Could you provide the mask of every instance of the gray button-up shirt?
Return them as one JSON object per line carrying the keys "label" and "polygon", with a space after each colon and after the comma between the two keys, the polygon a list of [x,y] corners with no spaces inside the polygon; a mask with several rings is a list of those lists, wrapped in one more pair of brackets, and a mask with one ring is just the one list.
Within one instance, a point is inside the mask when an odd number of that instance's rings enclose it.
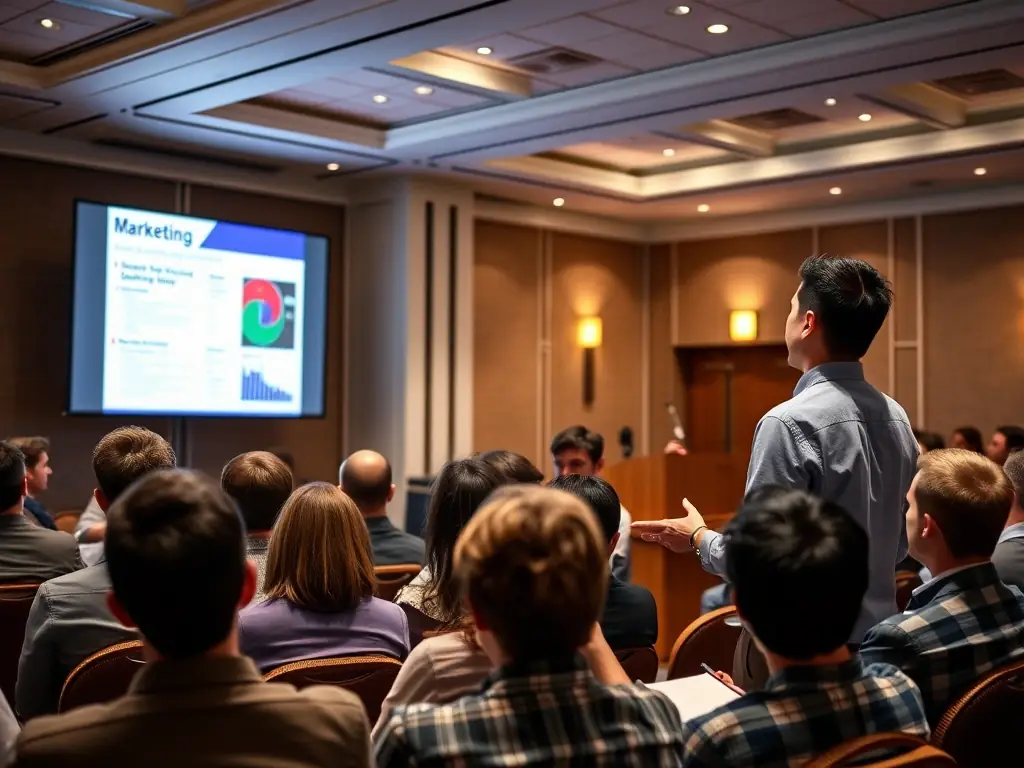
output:
{"label": "gray button-up shirt", "polygon": [[[823,363],[804,374],[797,383],[793,398],[769,411],[756,426],[745,492],[768,486],[807,490],[840,505],[866,529],[870,545],[869,586],[851,642],[859,642],[868,628],[896,612],[894,566],[907,555],[905,519],[906,495],[916,471],[918,448],[905,409],[865,380],[861,363]],[[724,576],[726,545],[721,535],[710,531],[703,537],[698,553],[705,569]]]}

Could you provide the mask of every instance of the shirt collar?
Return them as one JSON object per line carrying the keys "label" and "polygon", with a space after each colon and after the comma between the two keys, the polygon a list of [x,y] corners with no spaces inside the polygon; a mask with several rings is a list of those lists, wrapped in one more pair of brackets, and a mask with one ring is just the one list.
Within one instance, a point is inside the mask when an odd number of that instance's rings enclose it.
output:
{"label": "shirt collar", "polygon": [[822,364],[810,369],[802,375],[798,381],[794,390],[794,396],[815,385],[823,382],[839,380],[864,380],[863,365],[859,362],[833,362]]}
{"label": "shirt collar", "polygon": [[1020,522],[1006,527],[1001,533],[997,543],[1002,543],[1006,541],[1017,539],[1024,538],[1024,522]]}
{"label": "shirt collar", "polygon": [[783,668],[771,676],[765,685],[765,690],[783,690],[793,687],[819,687],[852,682],[865,676],[863,664],[859,657],[855,656],[850,659],[839,664],[825,665],[796,665]]}
{"label": "shirt collar", "polygon": [[163,660],[144,664],[131,682],[129,692],[134,694],[151,693],[245,683],[257,683],[263,681],[253,661],[246,657],[236,656],[232,657],[199,658],[182,660]]}
{"label": "shirt collar", "polygon": [[959,567],[948,570],[925,583],[913,590],[911,598],[907,606],[907,611],[912,611],[920,608],[947,593],[958,592],[968,589],[977,589],[1000,581],[994,566],[991,562],[983,562]]}
{"label": "shirt collar", "polygon": [[388,517],[384,516],[365,517],[364,519],[368,530],[373,531],[384,531],[393,529],[394,527]]}
{"label": "shirt collar", "polygon": [[512,662],[501,667],[490,674],[484,684],[484,690],[508,692],[562,688],[583,681],[591,675],[588,665],[580,653],[572,657],[554,660],[537,660],[526,662]]}

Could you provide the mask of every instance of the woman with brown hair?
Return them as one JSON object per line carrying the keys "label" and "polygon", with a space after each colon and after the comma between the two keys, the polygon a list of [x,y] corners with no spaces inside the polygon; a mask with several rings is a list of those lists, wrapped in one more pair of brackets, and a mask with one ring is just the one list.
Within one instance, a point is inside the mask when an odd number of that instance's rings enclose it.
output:
{"label": "woman with brown hair", "polygon": [[239,615],[241,649],[263,672],[293,661],[369,653],[384,653],[403,660],[409,651],[408,624],[403,609],[373,596],[375,580],[367,528],[354,502],[332,484],[317,482],[297,488],[287,500],[273,529],[269,546],[264,590],[267,598],[264,602],[245,608]]}

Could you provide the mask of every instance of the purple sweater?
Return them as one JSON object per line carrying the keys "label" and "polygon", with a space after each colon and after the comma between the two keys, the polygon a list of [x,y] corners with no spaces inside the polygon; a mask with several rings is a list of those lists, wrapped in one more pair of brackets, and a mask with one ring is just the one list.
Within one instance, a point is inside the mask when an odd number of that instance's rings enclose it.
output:
{"label": "purple sweater", "polygon": [[283,599],[274,599],[246,607],[239,615],[241,651],[252,658],[261,671],[265,672],[293,661],[371,653],[383,653],[404,661],[409,652],[408,624],[405,612],[397,605],[374,597],[365,599],[352,611],[321,613],[303,609]]}

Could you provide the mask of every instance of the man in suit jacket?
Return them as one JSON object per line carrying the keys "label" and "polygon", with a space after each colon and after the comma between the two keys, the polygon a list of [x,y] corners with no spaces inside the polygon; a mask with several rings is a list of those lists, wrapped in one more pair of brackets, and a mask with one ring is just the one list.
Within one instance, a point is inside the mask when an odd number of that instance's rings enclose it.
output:
{"label": "man in suit jacket", "polygon": [[69,534],[40,527],[25,518],[24,503],[27,493],[26,467],[24,454],[9,442],[0,442],[0,583],[38,583],[82,568],[76,540]]}
{"label": "man in suit jacket", "polygon": [[155,761],[160,765],[186,765],[198,768],[230,765],[353,768],[370,767],[369,723],[358,696],[341,688],[315,686],[297,692],[293,686],[264,682],[254,664],[239,653],[236,612],[250,600],[256,588],[255,567],[245,559],[243,523],[235,505],[213,480],[186,470],[158,470],[139,480],[110,508],[105,543],[112,590],[109,606],[120,621],[139,630],[145,645],[146,664],[135,677],[126,695],[111,703],[80,708],[63,715],[41,717],[29,722],[18,739],[16,765],[25,768],[71,764],[83,768],[119,768]]}
{"label": "man in suit jacket", "polygon": [[1001,580],[1008,585],[1015,586],[1024,592],[1024,451],[1017,451],[1010,455],[1003,468],[1014,489],[1014,499],[1006,525],[999,537],[992,559]]}
{"label": "man in suit jacket", "polygon": [[999,466],[977,453],[956,448],[926,452],[919,460],[919,470],[908,493],[907,528],[911,555],[928,568],[935,577],[914,591],[906,612],[886,619],[869,631],[860,650],[865,662],[890,663],[902,669],[921,689],[929,721],[934,726],[952,703],[983,675],[1024,655],[1024,593],[1001,582],[990,558],[1005,524],[1013,497],[1013,487]]}
{"label": "man in suit jacket", "polygon": [[388,519],[386,509],[394,495],[395,486],[392,482],[392,469],[386,458],[381,454],[367,450],[361,450],[354,453],[343,462],[339,470],[339,488],[352,499],[362,514],[369,533],[374,566],[409,564],[423,564],[425,559],[425,543],[422,538],[398,529]]}

